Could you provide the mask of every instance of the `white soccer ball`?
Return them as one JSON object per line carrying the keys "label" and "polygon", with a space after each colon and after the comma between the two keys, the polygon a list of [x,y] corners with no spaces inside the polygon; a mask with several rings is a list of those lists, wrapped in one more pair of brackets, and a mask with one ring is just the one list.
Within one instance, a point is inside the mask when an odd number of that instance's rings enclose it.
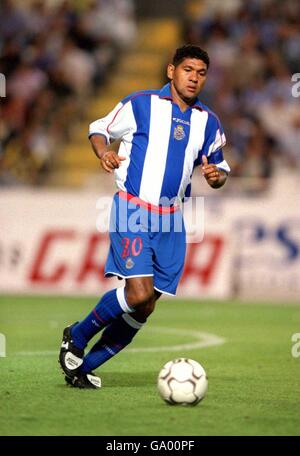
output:
{"label": "white soccer ball", "polygon": [[185,358],[177,358],[165,364],[159,373],[157,384],[160,395],[167,403],[172,404],[194,405],[200,402],[205,396],[208,386],[208,382],[205,370],[199,363],[191,359]]}

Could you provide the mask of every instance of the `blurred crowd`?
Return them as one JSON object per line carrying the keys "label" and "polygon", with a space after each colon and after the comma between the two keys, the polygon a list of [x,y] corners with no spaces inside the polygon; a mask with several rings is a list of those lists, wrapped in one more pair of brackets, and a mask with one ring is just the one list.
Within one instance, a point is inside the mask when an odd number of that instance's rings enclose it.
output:
{"label": "blurred crowd", "polygon": [[300,98],[292,96],[292,75],[300,72],[300,2],[296,0],[253,0],[249,1],[237,0],[197,0],[187,2],[186,16],[184,26],[184,41],[201,45],[209,54],[211,62],[205,93],[200,99],[219,115],[226,132],[228,143],[226,150],[226,156],[231,166],[233,176],[249,178],[249,182],[264,186],[277,169],[300,169]]}
{"label": "blurred crowd", "polygon": [[[0,73],[6,77],[6,87],[2,76],[0,107],[0,185],[41,184],[45,181],[54,156],[59,150],[59,146],[69,139],[95,91],[102,87],[110,69],[119,55],[135,38],[136,27],[131,0],[57,1],[36,0],[29,2],[22,2],[15,0],[1,0],[0,7],[1,26],[0,31]],[[6,89],[6,97],[2,96]]]}
{"label": "blurred crowd", "polygon": [[[3,77],[1,77],[0,120],[0,185],[41,184],[45,182],[54,159],[61,149],[61,145],[70,139],[78,123],[82,118],[94,93],[104,86],[110,70],[120,54],[129,47],[136,37],[136,24],[134,14],[134,0],[35,0],[24,2],[17,0],[1,0],[0,7],[0,73],[6,77],[6,97],[3,96]],[[208,80],[201,99],[219,115],[227,136],[226,158],[232,169],[232,176],[240,177],[256,189],[265,188],[269,178],[279,169],[300,169],[300,97],[292,97],[292,75],[300,72],[300,0],[252,0],[248,2],[241,0],[186,0],[183,41],[198,44],[208,51],[211,61]]]}

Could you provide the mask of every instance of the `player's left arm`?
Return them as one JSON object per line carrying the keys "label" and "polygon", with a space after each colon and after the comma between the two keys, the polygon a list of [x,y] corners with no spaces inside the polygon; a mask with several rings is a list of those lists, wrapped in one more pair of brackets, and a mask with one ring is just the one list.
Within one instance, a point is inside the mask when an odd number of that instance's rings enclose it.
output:
{"label": "player's left arm", "polygon": [[209,112],[209,114],[205,132],[205,140],[201,152],[201,157],[202,165],[201,167],[202,173],[209,185],[213,188],[220,188],[225,184],[230,168],[224,157],[222,148],[226,145],[226,139],[224,131],[219,119],[213,112]]}
{"label": "player's left arm", "polygon": [[206,180],[209,185],[213,188],[218,188],[222,187],[225,183],[228,175],[227,172],[219,168],[218,167],[217,165],[212,163],[208,163],[208,160],[206,155],[202,155],[202,173]]}

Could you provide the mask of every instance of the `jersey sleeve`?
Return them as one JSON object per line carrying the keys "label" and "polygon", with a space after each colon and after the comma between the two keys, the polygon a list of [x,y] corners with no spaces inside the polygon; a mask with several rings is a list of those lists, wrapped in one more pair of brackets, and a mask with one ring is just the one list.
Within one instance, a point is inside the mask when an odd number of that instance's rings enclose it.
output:
{"label": "jersey sleeve", "polygon": [[[224,158],[222,149],[226,143],[226,139],[223,128],[217,116],[213,114],[209,113],[208,119],[205,132],[205,138],[203,146],[200,154],[207,156],[209,164],[214,164],[220,169],[228,173],[230,172],[230,168],[228,164]],[[201,164],[201,157],[198,158]]]}
{"label": "jersey sleeve", "polygon": [[93,135],[103,135],[106,139],[106,143],[108,144],[115,140],[123,138],[127,134],[135,127],[135,122],[131,104],[130,100],[127,102],[119,102],[111,112],[106,116],[102,118],[98,119],[90,124],[89,129],[89,138]]}

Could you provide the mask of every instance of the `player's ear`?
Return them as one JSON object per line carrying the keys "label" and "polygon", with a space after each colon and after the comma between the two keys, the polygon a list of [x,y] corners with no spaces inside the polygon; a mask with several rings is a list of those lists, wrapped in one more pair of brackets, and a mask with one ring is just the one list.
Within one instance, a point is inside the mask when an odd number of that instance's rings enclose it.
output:
{"label": "player's ear", "polygon": [[175,66],[173,64],[169,63],[167,69],[167,76],[171,81],[173,78],[173,77]]}

